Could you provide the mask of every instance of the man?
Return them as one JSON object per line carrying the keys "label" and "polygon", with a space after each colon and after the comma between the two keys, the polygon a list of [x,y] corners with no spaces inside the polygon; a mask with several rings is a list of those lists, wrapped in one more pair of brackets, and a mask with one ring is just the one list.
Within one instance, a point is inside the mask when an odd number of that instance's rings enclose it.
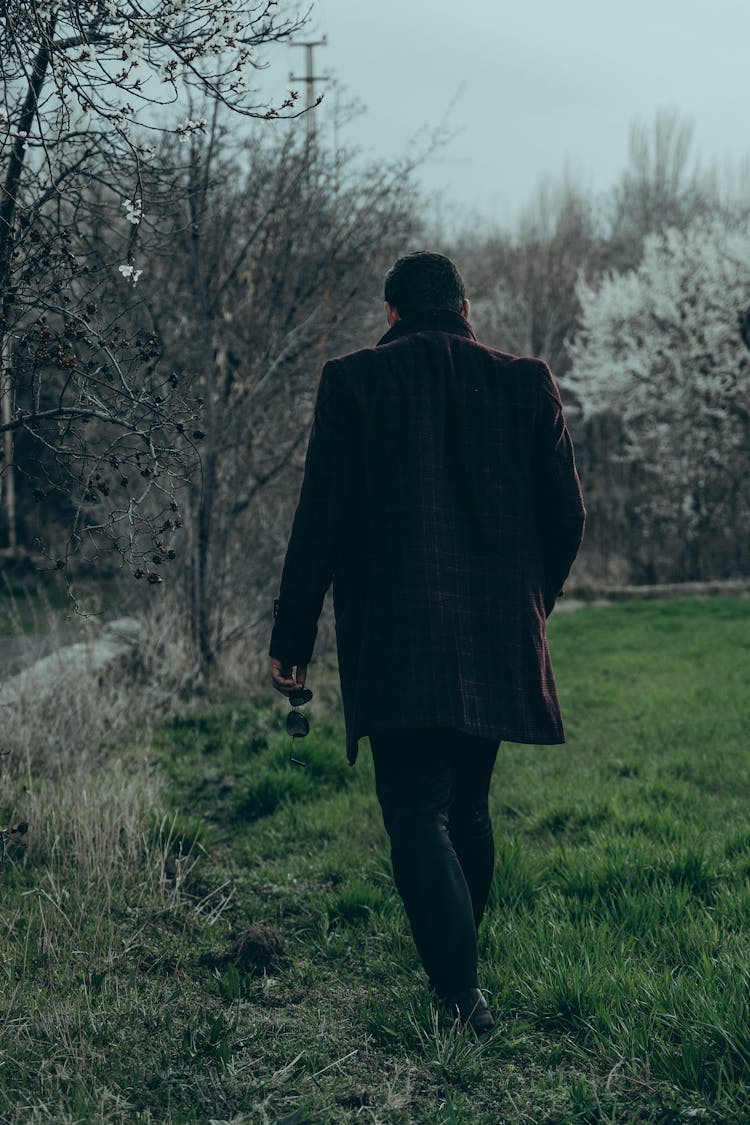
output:
{"label": "man", "polygon": [[586,511],[556,383],[543,360],[517,357],[479,344],[468,321],[469,305],[458,269],[443,255],[420,252],[399,259],[385,277],[385,307],[389,329],[376,345],[327,362],[321,375],[300,495],[283,568],[269,650],[273,686],[287,696],[304,684],[325,593],[332,580],[337,644],[349,763],[356,761],[359,737],[369,735],[377,792],[390,842],[394,875],[432,991],[480,1035],[494,1024],[477,977],[477,934],[493,877],[494,847],[487,802],[490,779],[501,739],[532,744],[562,744],[564,735],[544,623],[554,606],[582,540]]}

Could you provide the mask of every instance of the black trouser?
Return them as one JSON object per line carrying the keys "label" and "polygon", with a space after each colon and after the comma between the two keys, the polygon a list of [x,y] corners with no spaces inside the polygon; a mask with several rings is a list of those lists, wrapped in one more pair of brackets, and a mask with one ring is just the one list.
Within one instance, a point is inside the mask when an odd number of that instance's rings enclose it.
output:
{"label": "black trouser", "polygon": [[376,775],[376,790],[390,842],[394,878],[405,907],[418,952],[432,985],[442,996],[477,986],[477,933],[491,885],[495,858],[492,828],[488,808],[488,788],[500,743],[446,728],[374,732],[369,735]]}

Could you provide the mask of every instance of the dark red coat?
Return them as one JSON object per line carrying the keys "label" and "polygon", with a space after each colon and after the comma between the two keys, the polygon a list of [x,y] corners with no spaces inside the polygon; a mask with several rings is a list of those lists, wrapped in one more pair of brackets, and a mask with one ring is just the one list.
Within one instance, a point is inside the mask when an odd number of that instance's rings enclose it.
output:
{"label": "dark red coat", "polygon": [[544,361],[506,354],[478,343],[469,323],[458,313],[437,311],[399,321],[373,346],[327,362],[319,383],[302,484],[282,573],[269,654],[294,664],[310,662],[323,598],[332,580],[347,756],[354,765],[360,737],[376,729],[453,726],[486,738],[525,743],[562,743],[565,738],[544,626],[580,546],[586,513],[557,385]]}

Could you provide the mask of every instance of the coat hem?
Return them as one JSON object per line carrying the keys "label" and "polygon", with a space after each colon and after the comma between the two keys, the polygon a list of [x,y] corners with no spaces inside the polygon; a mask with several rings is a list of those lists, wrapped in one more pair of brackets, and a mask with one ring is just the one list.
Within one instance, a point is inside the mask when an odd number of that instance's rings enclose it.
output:
{"label": "coat hem", "polygon": [[[565,732],[561,729],[557,734],[539,737],[504,726],[499,733],[497,727],[488,733],[451,721],[432,724],[438,726],[453,727],[458,730],[482,738],[524,745],[537,745],[541,746],[566,744]],[[423,728],[427,725],[423,721],[415,722],[398,721],[392,724],[372,726],[372,733],[406,730],[415,730]],[[369,738],[369,729],[359,733],[351,739],[347,740],[346,753],[350,766],[355,765],[359,752],[359,741],[363,738]]]}

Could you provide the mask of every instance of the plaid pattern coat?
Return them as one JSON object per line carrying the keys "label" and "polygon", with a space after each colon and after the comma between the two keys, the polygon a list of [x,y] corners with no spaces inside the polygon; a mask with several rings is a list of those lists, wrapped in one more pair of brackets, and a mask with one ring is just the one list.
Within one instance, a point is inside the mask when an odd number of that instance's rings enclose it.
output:
{"label": "plaid pattern coat", "polygon": [[320,376],[302,483],[274,609],[269,655],[293,664],[310,662],[323,600],[331,581],[348,760],[355,764],[359,738],[374,730],[447,725],[487,738],[539,745],[566,741],[544,627],[577,553],[583,535],[585,509],[558,388],[544,360],[516,357],[479,344],[468,322],[459,313],[437,310],[398,321],[375,346],[328,361]]}

